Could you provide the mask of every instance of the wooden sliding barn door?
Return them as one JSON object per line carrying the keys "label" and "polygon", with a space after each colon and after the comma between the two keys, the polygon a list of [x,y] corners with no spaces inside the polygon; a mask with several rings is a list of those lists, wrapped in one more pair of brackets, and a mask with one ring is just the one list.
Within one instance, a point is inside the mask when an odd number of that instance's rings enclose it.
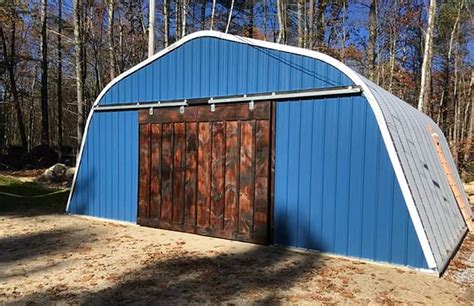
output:
{"label": "wooden sliding barn door", "polygon": [[138,223],[142,225],[257,243],[267,243],[269,234],[270,150],[271,128],[271,102],[258,102],[252,111],[247,103],[217,105],[213,113],[209,105],[185,107],[184,113],[180,113],[179,108],[155,109],[151,116],[147,110],[140,111],[139,204],[139,212]]}

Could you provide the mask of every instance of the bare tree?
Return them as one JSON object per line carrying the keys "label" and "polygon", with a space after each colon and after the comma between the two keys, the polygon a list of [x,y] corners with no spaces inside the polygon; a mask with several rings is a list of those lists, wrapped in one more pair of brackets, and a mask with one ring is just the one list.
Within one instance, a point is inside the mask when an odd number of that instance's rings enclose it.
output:
{"label": "bare tree", "polygon": [[76,74],[77,112],[77,128],[76,126],[77,139],[76,139],[78,148],[80,147],[82,140],[84,128],[84,94],[83,89],[84,79],[83,62],[82,64],[83,56],[83,44],[81,32],[82,22],[82,0],[74,0],[74,26],[75,48],[75,70]]}
{"label": "bare tree", "polygon": [[375,70],[376,52],[375,52],[377,37],[377,28],[376,5],[376,0],[371,0],[369,11],[369,22],[368,26],[369,32],[369,38],[367,51],[368,63],[368,73],[369,79],[373,81],[375,77]]}
{"label": "bare tree", "polygon": [[225,33],[228,33],[230,27],[234,5],[235,0],[232,0],[231,5],[229,12],[226,28]]}
{"label": "bare tree", "polygon": [[467,129],[466,142],[466,146],[464,156],[464,162],[468,161],[471,157],[471,153],[473,145],[474,135],[474,95],[472,89],[473,91],[474,85],[474,70],[472,70],[468,90],[467,89],[468,93],[467,97],[471,100],[467,101],[470,111],[470,116],[468,125]]}
{"label": "bare tree", "polygon": [[182,5],[182,0],[176,0],[175,2],[174,0],[175,8],[175,27],[176,25],[175,34],[175,39],[178,40],[181,36],[182,32],[181,27],[182,29],[182,17],[181,19],[182,11],[181,9]]}
{"label": "bare tree", "polygon": [[297,3],[297,29],[298,33],[297,42],[298,47],[303,47],[304,42],[304,38],[303,23],[304,23],[303,16],[304,15],[303,12],[304,4],[305,6],[304,0],[298,0]]}
{"label": "bare tree", "polygon": [[286,0],[277,0],[277,5],[278,25],[278,34],[277,43],[283,43],[286,37],[285,25],[284,20],[284,6],[283,2]]}
{"label": "bare tree", "polygon": [[154,31],[155,11],[155,0],[150,0],[149,5],[149,18],[148,37],[148,56],[149,58],[153,56],[154,52]]}
{"label": "bare tree", "polygon": [[346,55],[346,45],[348,37],[347,28],[347,24],[346,26],[347,20],[347,1],[343,0],[342,3],[342,12],[341,25],[342,29],[341,38],[341,45],[340,58],[341,62],[345,63]]}
{"label": "bare tree", "polygon": [[168,0],[163,0],[163,7],[164,31],[164,46],[167,47],[168,47],[169,43],[169,4]]}
{"label": "bare tree", "polygon": [[58,0],[57,6],[58,12],[58,19],[57,17],[58,22],[57,29],[58,33],[57,38],[57,56],[58,58],[57,69],[57,125],[58,141],[60,157],[61,159],[61,148],[63,145],[63,116],[62,77],[62,0]]}
{"label": "bare tree", "polygon": [[41,3],[41,52],[42,56],[41,63],[41,132],[41,143],[49,146],[49,125],[48,102],[48,57],[47,48],[48,50],[47,41],[47,0],[42,0]]}
{"label": "bare tree", "polygon": [[314,32],[314,0],[309,0],[309,22],[308,20],[309,25],[308,38],[306,42],[306,47],[312,48],[313,44],[314,36],[313,38]]}
{"label": "bare tree", "polygon": [[263,0],[263,34],[264,32],[263,40],[267,40],[268,29],[267,29],[268,11],[268,0]]}
{"label": "bare tree", "polygon": [[20,103],[17,84],[15,75],[16,57],[16,48],[15,44],[16,28],[16,24],[14,19],[13,21],[13,16],[15,15],[13,6],[11,7],[12,13],[11,27],[10,34],[11,32],[10,45],[10,51],[8,52],[5,35],[1,23],[0,26],[0,39],[2,42],[3,52],[7,66],[9,76],[9,80],[15,108],[22,146],[26,150],[28,149],[28,145],[24,122],[23,115]]}
{"label": "bare tree", "polygon": [[[450,34],[448,48],[446,56],[446,62],[444,71],[445,79],[443,88],[440,99],[439,106],[439,111],[437,121],[438,126],[443,122],[444,123],[447,112],[445,105],[446,96],[449,94],[450,84],[451,64],[452,60],[454,40],[457,32],[464,5],[464,1],[460,1],[455,20],[452,26]],[[457,70],[453,73],[457,76]]]}
{"label": "bare tree", "polygon": [[321,49],[323,49],[322,48],[324,44],[325,22],[324,13],[328,5],[328,0],[319,0],[318,3],[317,7],[316,28],[316,32],[314,40],[314,44]]}
{"label": "bare tree", "polygon": [[202,0],[201,7],[201,16],[200,14],[201,20],[201,29],[204,30],[206,29],[206,10],[207,0]]}
{"label": "bare tree", "polygon": [[254,4],[255,6],[254,0],[246,0],[246,6],[245,4],[246,11],[248,18],[248,24],[245,24],[244,22],[244,35],[247,37],[253,37],[254,35]]}
{"label": "bare tree", "polygon": [[432,51],[433,35],[435,19],[436,9],[436,0],[430,0],[430,3],[428,11],[428,24],[425,37],[423,60],[421,72],[421,77],[420,90],[418,100],[418,110],[425,112],[427,112],[429,100],[430,84],[429,79],[432,56]]}
{"label": "bare tree", "polygon": [[182,0],[182,5],[181,10],[182,8],[181,19],[182,23],[181,30],[182,30],[181,37],[184,37],[186,34],[187,16],[188,5],[187,0]]}
{"label": "bare tree", "polygon": [[213,30],[214,23],[215,13],[216,0],[213,0],[212,9],[211,15],[211,19],[210,30]]}
{"label": "bare tree", "polygon": [[109,50],[109,70],[110,80],[114,79],[115,75],[116,63],[115,59],[114,46],[114,16],[115,4],[115,0],[108,0],[108,28]]}

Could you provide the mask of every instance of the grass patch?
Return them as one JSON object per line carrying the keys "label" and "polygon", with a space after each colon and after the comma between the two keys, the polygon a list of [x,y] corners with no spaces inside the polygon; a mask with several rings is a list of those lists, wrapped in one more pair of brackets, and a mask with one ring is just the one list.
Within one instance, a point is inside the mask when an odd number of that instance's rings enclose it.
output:
{"label": "grass patch", "polygon": [[47,213],[64,212],[66,205],[69,192],[69,189],[53,189],[47,188],[39,184],[32,182],[23,182],[13,178],[0,175],[0,212],[14,212],[31,210],[40,211]]}

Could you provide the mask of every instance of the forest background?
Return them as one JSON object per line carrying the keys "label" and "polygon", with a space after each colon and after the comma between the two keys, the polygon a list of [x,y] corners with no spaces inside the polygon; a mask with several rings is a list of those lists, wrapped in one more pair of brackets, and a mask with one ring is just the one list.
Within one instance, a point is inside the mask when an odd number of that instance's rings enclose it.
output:
{"label": "forest background", "polygon": [[[463,177],[469,181],[474,176],[474,127],[473,12],[474,4],[468,0],[223,0],[31,0],[0,0],[0,168],[20,168],[34,164],[32,156],[51,155],[72,164],[81,142],[86,118],[95,99],[110,80],[148,57],[150,40],[152,49],[157,52],[190,33],[210,29],[319,51],[333,56],[428,115],[441,127],[449,142],[452,153]],[[154,14],[154,22],[150,23],[150,13]],[[151,1],[156,9],[149,12]]]}

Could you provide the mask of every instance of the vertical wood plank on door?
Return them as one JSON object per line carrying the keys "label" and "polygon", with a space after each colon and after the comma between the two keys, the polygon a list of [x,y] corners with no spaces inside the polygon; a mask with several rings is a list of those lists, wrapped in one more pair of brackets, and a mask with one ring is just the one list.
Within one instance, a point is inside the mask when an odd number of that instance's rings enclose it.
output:
{"label": "vertical wood plank on door", "polygon": [[174,155],[173,178],[173,223],[184,224],[184,177],[185,173],[184,169],[185,145],[185,123],[174,123]]}
{"label": "vertical wood plank on door", "polygon": [[224,197],[225,191],[224,183],[225,153],[224,124],[223,120],[218,122],[214,122],[212,126],[212,163],[211,194],[211,203],[210,226],[215,229],[223,230],[224,206]]}
{"label": "vertical wood plank on door", "polygon": [[196,202],[197,180],[197,148],[198,144],[197,133],[197,123],[192,122],[186,124],[186,158],[185,191],[185,223],[189,225],[196,225]]}
{"label": "vertical wood plank on door", "polygon": [[255,172],[255,178],[254,225],[254,234],[255,238],[265,240],[267,236],[268,226],[268,210],[269,188],[269,179],[270,145],[270,122],[267,120],[256,120],[256,133]]}
{"label": "vertical wood plank on door", "polygon": [[172,194],[173,188],[172,184],[173,164],[173,124],[162,124],[162,187],[161,192],[162,196],[161,211],[161,220],[168,222],[172,222]]}
{"label": "vertical wood plank on door", "polygon": [[151,168],[150,191],[150,210],[149,214],[152,219],[160,217],[161,189],[161,124],[151,124]]}
{"label": "vertical wood plank on door", "polygon": [[198,153],[198,184],[197,219],[197,225],[203,227],[209,224],[208,216],[210,203],[210,181],[211,173],[210,160],[211,154],[210,131],[210,122],[200,122],[198,125],[199,132],[198,137],[199,142]]}
{"label": "vertical wood plank on door", "polygon": [[150,124],[141,124],[139,128],[139,171],[140,175],[139,182],[139,217],[145,219],[149,218],[149,203],[150,181]]}
{"label": "vertical wood plank on door", "polygon": [[225,177],[225,212],[224,229],[228,231],[237,232],[238,208],[238,176],[240,164],[239,161],[239,157],[240,151],[238,145],[238,137],[239,139],[238,129],[239,121],[227,121],[225,134],[226,142],[226,154]]}
{"label": "vertical wood plank on door", "polygon": [[252,230],[253,218],[254,184],[254,129],[255,121],[243,121],[241,124],[241,128],[240,167],[240,183],[239,206],[239,232],[243,234],[248,234]]}

